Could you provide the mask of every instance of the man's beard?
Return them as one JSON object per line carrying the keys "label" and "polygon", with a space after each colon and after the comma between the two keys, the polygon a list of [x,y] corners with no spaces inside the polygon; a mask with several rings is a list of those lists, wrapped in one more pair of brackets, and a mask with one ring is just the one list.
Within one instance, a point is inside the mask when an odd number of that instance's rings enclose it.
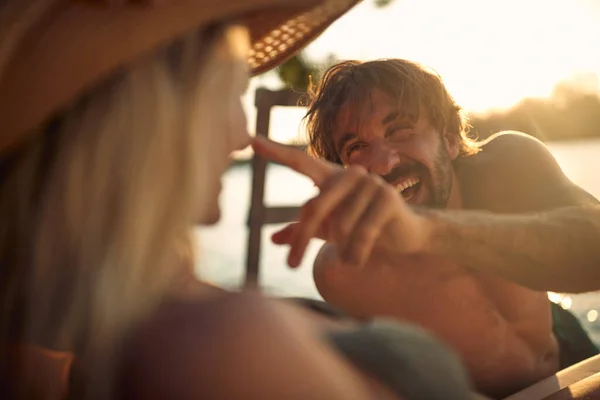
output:
{"label": "man's beard", "polygon": [[433,170],[430,170],[422,164],[418,163],[404,163],[393,168],[391,172],[381,177],[388,183],[393,184],[403,177],[410,176],[418,176],[422,184],[429,195],[427,200],[420,206],[424,207],[440,209],[446,208],[449,200],[453,182],[453,167],[449,156],[442,142],[439,147],[437,156],[433,164]]}
{"label": "man's beard", "polygon": [[431,180],[431,184],[428,188],[430,195],[429,200],[425,206],[438,209],[443,209],[447,207],[453,183],[453,166],[449,156],[442,142],[439,147],[438,155],[434,163],[433,175],[430,174]]}

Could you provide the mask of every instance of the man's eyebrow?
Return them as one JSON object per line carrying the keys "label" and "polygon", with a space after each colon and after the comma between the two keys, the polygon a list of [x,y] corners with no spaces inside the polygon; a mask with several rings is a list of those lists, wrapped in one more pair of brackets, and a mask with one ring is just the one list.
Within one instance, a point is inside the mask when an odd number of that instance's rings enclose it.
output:
{"label": "man's eyebrow", "polygon": [[391,111],[382,121],[382,125],[385,125],[397,119],[399,116],[400,115],[398,111]]}
{"label": "man's eyebrow", "polygon": [[348,142],[356,137],[356,134],[352,132],[347,132],[349,133],[345,133],[338,141],[336,147],[338,152],[339,152],[343,149],[347,142]]}

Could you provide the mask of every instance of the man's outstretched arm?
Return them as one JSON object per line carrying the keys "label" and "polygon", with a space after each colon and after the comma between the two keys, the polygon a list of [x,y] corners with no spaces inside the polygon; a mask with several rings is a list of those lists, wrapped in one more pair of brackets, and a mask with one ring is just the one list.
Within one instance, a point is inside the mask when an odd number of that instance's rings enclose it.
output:
{"label": "man's outstretched arm", "polygon": [[498,187],[499,197],[507,196],[502,201],[511,204],[512,214],[500,214],[483,212],[453,211],[442,212],[428,211],[423,212],[432,223],[431,238],[427,245],[429,251],[452,258],[474,269],[497,274],[513,281],[535,289],[555,291],[580,292],[600,289],[600,208],[598,200],[568,179],[546,146],[537,139],[519,133],[499,134],[482,149],[492,167],[485,178]]}
{"label": "man's outstretched arm", "polygon": [[426,252],[448,257],[464,264],[474,269],[496,274],[515,282],[534,289],[562,292],[582,292],[600,289],[600,206],[596,205],[565,207],[549,211],[516,215],[503,215],[481,212],[460,211],[452,212],[423,211],[423,215],[431,222],[431,234]]}
{"label": "man's outstretched arm", "polygon": [[[541,290],[580,292],[600,289],[600,207],[597,200],[567,179],[546,147],[540,142],[522,135],[504,135],[483,149],[501,170],[488,178],[500,186],[501,192],[517,197],[509,199],[519,206],[510,208],[511,214],[476,211],[438,211],[412,208],[405,203],[396,191],[376,176],[370,176],[360,168],[344,169],[324,161],[312,159],[307,155],[294,149],[264,140],[258,140],[253,144],[256,151],[263,156],[286,165],[311,178],[320,189],[320,193],[304,205],[299,222],[289,225],[272,237],[276,243],[290,245],[289,265],[299,265],[310,237],[318,237],[337,245],[339,258],[346,264],[363,267],[373,252],[392,259],[405,254],[431,253],[450,258],[471,268],[500,275],[522,285]],[[496,158],[493,152],[510,156]]]}

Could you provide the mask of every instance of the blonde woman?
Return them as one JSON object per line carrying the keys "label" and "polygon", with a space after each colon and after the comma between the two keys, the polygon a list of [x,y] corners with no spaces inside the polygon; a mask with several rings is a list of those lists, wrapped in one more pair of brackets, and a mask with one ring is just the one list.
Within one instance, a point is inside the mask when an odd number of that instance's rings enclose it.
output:
{"label": "blonde woman", "polygon": [[[458,362],[442,346],[409,328],[386,324],[332,333],[307,312],[248,293],[234,294],[216,291],[198,281],[190,283],[189,271],[182,269],[180,250],[195,223],[213,223],[219,219],[218,194],[230,153],[250,143],[240,99],[250,75],[272,67],[305,45],[354,4],[354,0],[167,0],[162,2],[70,0],[5,0],[0,3],[0,295],[2,311],[0,326],[0,373],[2,398],[48,397],[50,392],[30,382],[43,382],[45,373],[28,353],[34,346],[75,354],[77,368],[71,374],[69,388],[58,389],[53,396],[88,399],[145,398],[369,399],[374,398],[464,398],[468,385]],[[373,368],[355,343],[357,331],[364,342],[391,345],[379,349],[391,374]],[[411,340],[413,353],[394,366],[393,352],[397,337]],[[423,380],[450,375],[427,388]],[[413,382],[421,383],[421,392],[410,388]]]}

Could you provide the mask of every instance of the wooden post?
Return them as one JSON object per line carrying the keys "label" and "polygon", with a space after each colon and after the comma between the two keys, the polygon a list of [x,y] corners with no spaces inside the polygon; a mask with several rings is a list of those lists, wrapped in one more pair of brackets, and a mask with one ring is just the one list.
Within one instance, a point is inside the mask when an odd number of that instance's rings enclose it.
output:
{"label": "wooden post", "polygon": [[[259,269],[262,227],[266,224],[273,224],[294,221],[299,211],[299,207],[264,207],[264,196],[267,162],[260,157],[254,155],[251,162],[252,170],[252,188],[250,208],[247,224],[249,231],[247,250],[247,257],[245,286],[251,288],[259,288]],[[274,91],[258,87],[255,94],[255,106],[257,110],[256,129],[256,135],[269,136],[270,120],[270,114],[273,106],[296,106],[300,95],[289,89]]]}
{"label": "wooden post", "polygon": [[[252,190],[250,207],[248,220],[249,234],[247,252],[247,258],[245,286],[254,288],[258,287],[259,277],[259,269],[262,226],[264,219],[265,210],[264,205],[264,192],[267,162],[261,157],[254,155],[251,162],[252,170]],[[257,110],[256,127],[256,135],[269,136],[271,104],[270,105],[264,89],[260,88],[256,90],[255,99],[255,106]]]}

